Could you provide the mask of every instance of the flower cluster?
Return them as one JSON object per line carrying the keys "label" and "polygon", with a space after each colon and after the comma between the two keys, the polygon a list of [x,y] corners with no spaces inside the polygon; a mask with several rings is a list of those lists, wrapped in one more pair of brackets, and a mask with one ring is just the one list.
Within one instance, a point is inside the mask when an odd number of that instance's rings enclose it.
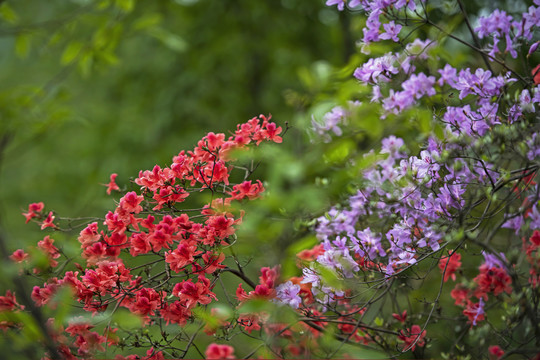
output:
{"label": "flower cluster", "polygon": [[[351,150],[345,166],[352,176],[347,197],[307,224],[319,243],[297,253],[298,276],[282,279],[278,266],[261,268],[258,283],[251,280],[236,257],[232,257],[239,270],[231,268],[223,248],[231,246],[245,213],[233,205],[258,198],[265,189],[261,180],[249,179],[250,170],[242,181],[234,181],[232,159],[238,150],[267,141],[280,143],[282,129],[262,115],[238,126],[233,135],[208,133],[192,151],[180,151],[170,166],[141,171],[134,182],[138,189],[122,192],[116,205],[102,220],[89,223],[78,235],[84,267],[66,260],[61,267],[62,247],[47,235],[36,245],[47,265],[35,268],[32,274],[46,282],[30,293],[36,307],[58,306],[57,295],[62,288],[70,289],[83,309],[95,315],[124,308],[141,319],[144,327],[156,326],[162,337],[158,342],[143,331],[131,332],[109,325],[101,329],[86,321],[70,322],[66,328],[50,319],[51,336],[63,358],[90,358],[110,345],[138,347],[144,341],[147,359],[164,359],[167,351],[184,358],[199,331],[214,337],[204,354],[208,359],[235,358],[233,347],[213,342],[242,334],[261,341],[274,358],[328,356],[325,346],[333,339],[339,343],[376,347],[395,357],[396,349],[423,358],[431,337],[445,341],[430,324],[451,319],[465,348],[497,359],[531,342],[540,332],[540,210],[540,186],[534,181],[540,167],[540,142],[537,112],[540,96],[538,68],[529,62],[540,44],[535,38],[540,19],[540,1],[535,0],[525,13],[513,15],[500,9],[479,18],[474,29],[460,1],[459,6],[473,42],[459,40],[482,58],[484,65],[466,63],[441,66],[436,49],[444,38],[412,39],[418,23],[431,27],[438,34],[448,35],[431,14],[436,11],[421,0],[327,0],[327,6],[361,8],[367,15],[362,39],[365,51],[370,43],[387,40],[390,51],[359,64],[352,76],[372,94],[354,93],[345,105],[335,106],[318,121],[312,116],[312,131],[325,142],[336,141],[354,127],[366,101],[380,110],[381,121],[394,120],[415,124],[417,114],[430,109],[430,119],[419,125],[420,135],[386,134],[375,149],[361,155]],[[23,215],[48,231],[61,229],[52,211],[46,212],[43,203],[33,203]],[[11,290],[0,296],[0,312],[25,312]],[[243,279],[230,298],[220,276],[227,271]],[[166,333],[172,327],[187,327],[198,318],[205,320],[193,335]],[[481,350],[467,344],[468,334],[475,344],[479,333],[501,340],[500,346],[482,341]],[[19,248],[10,258],[22,266],[32,264],[32,255]],[[220,298],[216,283],[222,284],[230,307],[205,309]],[[106,192],[121,191],[112,173]],[[207,193],[212,199],[198,205],[195,193]],[[172,345],[178,338],[189,342],[184,350]],[[1,322],[2,329],[18,328],[16,322]],[[522,69],[504,57],[523,59]],[[509,316],[492,321],[503,311]],[[294,321],[282,320],[295,313]],[[504,40],[504,52],[498,45]]]}
{"label": "flower cluster", "polygon": [[[218,300],[213,288],[221,270],[226,268],[225,255],[221,248],[231,243],[237,226],[242,220],[243,212],[233,209],[232,203],[256,199],[265,190],[261,181],[245,179],[238,184],[230,184],[233,152],[264,141],[281,142],[281,129],[262,115],[238,126],[234,134],[227,138],[222,134],[208,133],[192,151],[181,151],[168,167],[155,166],[152,170],[141,171],[135,181],[141,191],[128,191],[119,200],[115,209],[107,213],[101,227],[98,222],[89,223],[80,233],[78,239],[86,266],[76,265],[80,271],[56,272],[53,277],[48,277],[43,285],[34,287],[31,296],[37,306],[56,305],[55,297],[61,287],[69,288],[87,312],[100,313],[107,309],[123,307],[142,318],[147,326],[161,322],[183,326],[194,319],[194,309]],[[100,333],[91,330],[93,326],[89,323],[71,324],[64,330],[59,323],[54,325],[54,335],[60,351],[66,358],[87,357],[104,350],[104,346],[114,338],[113,333],[118,330],[108,326]],[[245,295],[246,299],[252,296],[273,298],[277,272],[266,268],[253,295]],[[23,214],[27,220],[41,221],[42,230],[48,227],[57,228],[52,211],[45,217],[43,202],[29,205],[28,212]],[[62,253],[55,245],[53,239],[48,235],[38,243],[38,248],[48,260],[49,269],[57,267]],[[182,210],[182,203],[202,190],[213,194],[213,200],[198,209]],[[232,358],[232,348],[215,344],[207,349],[208,358]],[[24,310],[17,303],[13,293],[9,292],[0,299],[3,304],[2,311]],[[13,261],[22,262],[30,257],[20,248],[12,254]],[[113,173],[107,186],[107,193],[120,190]],[[153,350],[146,354],[149,359],[163,358],[163,353]],[[62,267],[69,266],[69,258]],[[134,259],[143,258],[142,264]],[[135,269],[144,269],[143,274]]]}
{"label": "flower cluster", "polygon": [[[363,294],[378,290],[396,297],[407,296],[391,285],[404,281],[413,275],[425,280],[431,276],[422,263],[435,259],[441,274],[439,295],[433,303],[437,305],[446,281],[462,279],[450,293],[456,305],[462,307],[462,320],[472,327],[481,325],[487,318],[488,309],[495,308],[514,292],[524,296],[527,290],[519,284],[521,269],[529,270],[529,281],[535,288],[538,284],[537,231],[523,243],[527,264],[515,257],[510,260],[501,251],[500,239],[492,246],[495,233],[511,229],[513,233],[507,243],[512,245],[520,234],[526,235],[540,227],[538,186],[534,181],[538,168],[538,151],[536,111],[540,98],[536,80],[507,66],[499,74],[490,67],[456,67],[449,64],[439,69],[429,68],[435,41],[415,39],[400,52],[391,52],[368,60],[354,71],[354,77],[372,89],[371,102],[380,104],[383,118],[412,114],[419,106],[433,107],[432,131],[426,132],[419,150],[407,146],[404,139],[391,135],[383,139],[380,149],[364,156],[372,161],[368,167],[363,167],[356,191],[343,203],[332,207],[325,215],[318,218],[313,229],[321,243],[312,249],[298,253],[302,276],[278,286],[277,300],[303,313],[319,311],[326,319],[333,314],[343,314],[352,305],[369,314],[372,298],[364,299]],[[501,10],[480,18],[476,34],[480,40],[491,38],[494,42],[487,51],[476,49],[490,61],[496,61],[507,53],[516,58],[518,49],[533,54],[539,43],[531,43],[538,24],[539,3],[535,2],[518,20]],[[339,8],[361,6],[367,14],[363,43],[389,40],[399,41],[399,33],[409,14],[431,26],[427,8],[414,1],[328,1],[327,5]],[[426,329],[434,311],[424,319],[425,326],[415,325],[406,310],[401,314],[392,314],[400,328],[394,335],[403,344],[402,351],[414,351],[426,345]],[[326,127],[313,123],[314,130],[329,142],[328,131],[341,136],[349,127],[354,131],[354,115],[347,122],[329,121]],[[485,257],[475,278],[467,279],[463,265],[479,253]],[[375,340],[381,334],[373,324],[367,329],[367,320],[351,316],[349,320]],[[498,39],[505,39],[507,47],[503,54],[497,47]],[[499,347],[490,354],[499,356]],[[329,116],[340,113],[334,109]],[[414,313],[412,304],[409,313]]]}

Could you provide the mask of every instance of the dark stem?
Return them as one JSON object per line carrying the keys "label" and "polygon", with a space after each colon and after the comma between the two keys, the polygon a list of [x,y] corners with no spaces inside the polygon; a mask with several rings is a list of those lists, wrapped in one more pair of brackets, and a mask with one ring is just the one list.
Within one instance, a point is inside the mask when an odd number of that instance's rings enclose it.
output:
{"label": "dark stem", "polygon": [[255,289],[256,285],[253,281],[248,278],[245,274],[237,270],[233,269],[227,267],[227,268],[222,269],[223,272],[230,272],[232,273],[246,282],[248,285],[254,289]]}
{"label": "dark stem", "polygon": [[[462,2],[462,0],[457,0],[458,4],[463,15],[467,26],[472,37],[474,43],[476,47],[480,49],[481,48],[479,40],[471,25],[466,11],[464,6]],[[486,65],[486,66],[491,73],[493,73],[493,71],[486,55],[484,52],[480,52],[481,55]]]}

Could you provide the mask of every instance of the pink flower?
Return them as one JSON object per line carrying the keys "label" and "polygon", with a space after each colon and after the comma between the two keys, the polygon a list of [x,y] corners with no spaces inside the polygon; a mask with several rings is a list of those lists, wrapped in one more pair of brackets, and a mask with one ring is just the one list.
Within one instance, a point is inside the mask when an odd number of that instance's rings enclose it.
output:
{"label": "pink flower", "polygon": [[223,345],[212,343],[207,348],[205,352],[205,355],[207,359],[235,359],[234,354],[234,348],[231,346],[227,345]]}
{"label": "pink flower", "polygon": [[28,212],[26,213],[22,213],[22,214],[26,219],[26,223],[28,223],[32,218],[37,217],[39,213],[43,210],[44,206],[44,202],[41,202],[37,203],[32,203],[29,205]]}
{"label": "pink flower", "polygon": [[24,306],[17,303],[17,301],[15,297],[15,293],[13,293],[9,290],[8,289],[5,296],[0,296],[0,312],[9,311],[13,311],[17,309],[19,309],[23,310]]}
{"label": "pink flower", "polygon": [[10,259],[15,262],[18,263],[19,263],[25,260],[29,257],[29,254],[25,253],[22,249],[17,249],[11,256],[10,254]]}
{"label": "pink flower", "polygon": [[54,229],[58,227],[53,223],[53,222],[55,218],[52,211],[50,211],[46,219],[42,222],[41,229],[42,230],[46,229],[44,228],[50,227]]}
{"label": "pink flower", "polygon": [[116,183],[115,184],[115,180],[118,175],[115,173],[114,173],[110,175],[110,182],[104,186],[107,186],[107,190],[106,191],[108,195],[110,195],[112,191],[120,191],[120,189]]}
{"label": "pink flower", "polygon": [[140,207],[140,203],[145,199],[142,195],[137,195],[136,192],[132,191],[133,192],[128,192],[121,200],[120,198],[120,203],[119,208],[121,208],[127,212],[130,213],[134,213],[139,214],[143,209],[141,205]]}
{"label": "pink flower", "polygon": [[49,263],[51,267],[55,267],[59,264],[58,263],[55,259],[59,258],[60,257],[60,253],[58,249],[58,248],[53,245],[54,241],[55,240],[49,237],[51,236],[45,236],[44,239],[38,242],[38,248],[45,254],[46,254],[49,260]]}

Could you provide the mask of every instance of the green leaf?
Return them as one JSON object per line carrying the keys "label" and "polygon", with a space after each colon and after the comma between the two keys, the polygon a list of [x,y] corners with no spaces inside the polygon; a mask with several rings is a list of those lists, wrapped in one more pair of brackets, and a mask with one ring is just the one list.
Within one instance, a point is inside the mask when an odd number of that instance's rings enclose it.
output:
{"label": "green leaf", "polygon": [[0,18],[1,18],[7,22],[7,23],[14,24],[18,22],[18,17],[14,10],[13,10],[7,2],[5,2],[0,5]]}
{"label": "green leaf", "polygon": [[262,299],[252,299],[245,302],[239,307],[238,311],[241,313],[258,313],[264,311],[271,311],[275,306],[275,304],[269,302],[269,301]]}
{"label": "green leaf", "polygon": [[168,48],[173,51],[178,53],[183,52],[188,48],[187,42],[180,36],[167,31],[161,28],[155,28],[149,33],[154,37],[162,43]]}
{"label": "green leaf", "polygon": [[62,286],[54,295],[52,303],[61,305],[56,307],[54,317],[56,321],[60,323],[64,323],[68,315],[74,308],[66,305],[73,301],[73,290],[69,287]]}
{"label": "green leaf", "polygon": [[375,104],[368,104],[366,103],[354,109],[351,117],[353,124],[359,128],[359,129],[364,130],[367,135],[372,138],[377,139],[380,137],[383,132],[385,126],[384,121],[380,119],[380,115],[379,110]]}
{"label": "green leaf", "polygon": [[94,57],[91,51],[86,51],[81,57],[79,61],[79,71],[81,72],[82,76],[86,77],[91,74],[90,73],[92,70],[92,65],[94,62]]}
{"label": "green leaf", "polygon": [[207,325],[212,328],[218,327],[219,325],[219,319],[215,316],[213,316],[210,312],[205,309],[200,307],[197,307],[192,310],[193,314],[198,318],[204,321],[206,325]]}
{"label": "green leaf", "polygon": [[323,280],[323,282],[332,288],[333,288],[337,290],[342,290],[344,286],[344,284],[342,280],[335,271],[323,266],[318,266],[316,270],[320,276]]}
{"label": "green leaf", "polygon": [[143,323],[143,319],[139,316],[130,312],[129,310],[125,309],[118,309],[112,317],[112,321],[113,321],[120,327],[124,329],[136,329],[141,327]]}
{"label": "green leaf", "polygon": [[348,139],[344,139],[335,143],[335,145],[330,148],[325,154],[325,160],[332,164],[341,163],[346,160],[353,151],[356,145],[352,140]]}
{"label": "green leaf", "polygon": [[98,10],[102,10],[107,9],[110,5],[111,4],[109,0],[103,0],[97,3],[96,7]]}
{"label": "green leaf", "polygon": [[80,52],[83,47],[83,44],[77,41],[72,41],[74,42],[69,43],[67,47],[65,49],[62,55],[61,60],[61,64],[63,65],[67,65],[71,63],[76,59]]}
{"label": "green leaf", "polygon": [[423,134],[428,134],[430,133],[432,129],[433,120],[433,115],[431,111],[426,109],[418,109],[416,116],[418,121],[418,125],[420,130]]}
{"label": "green leaf", "polygon": [[116,0],[116,7],[120,9],[125,12],[131,12],[134,8],[134,0]]}
{"label": "green leaf", "polygon": [[31,45],[31,41],[32,37],[31,34],[27,33],[22,33],[17,36],[15,40],[15,51],[17,55],[21,58],[26,58],[29,52]]}
{"label": "green leaf", "polygon": [[133,29],[136,30],[141,30],[151,28],[156,26],[162,22],[162,18],[161,14],[155,13],[149,13],[151,14],[146,14],[141,17],[134,22],[133,25]]}
{"label": "green leaf", "polygon": [[234,315],[234,311],[229,305],[217,303],[212,306],[212,309],[218,317],[223,318],[229,318],[233,316]]}
{"label": "green leaf", "polygon": [[288,249],[288,253],[294,256],[299,252],[306,249],[309,249],[318,244],[319,242],[315,235],[309,235],[297,241],[291,245],[290,245]]}
{"label": "green leaf", "polygon": [[360,172],[365,169],[371,166],[377,161],[381,159],[381,155],[380,155],[373,153],[367,153],[358,160],[354,169],[356,172]]}
{"label": "green leaf", "polygon": [[98,55],[99,59],[110,65],[114,65],[118,63],[119,61],[118,57],[112,52],[107,50],[103,50],[96,53]]}

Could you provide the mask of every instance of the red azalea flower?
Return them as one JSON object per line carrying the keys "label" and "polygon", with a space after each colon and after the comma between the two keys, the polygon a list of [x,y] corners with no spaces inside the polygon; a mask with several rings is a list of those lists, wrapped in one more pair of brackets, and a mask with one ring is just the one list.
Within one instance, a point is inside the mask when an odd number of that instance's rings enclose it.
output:
{"label": "red azalea flower", "polygon": [[438,265],[441,271],[444,275],[444,283],[450,278],[455,281],[456,277],[455,272],[461,267],[462,263],[460,262],[461,258],[461,254],[455,252],[450,256],[441,258]]}
{"label": "red azalea flower", "polygon": [[28,223],[32,218],[37,217],[44,207],[44,203],[42,202],[38,202],[40,203],[33,203],[29,204],[28,211],[28,212],[22,214],[26,219],[26,223]]}
{"label": "red azalea flower", "polygon": [[120,190],[119,186],[115,183],[115,180],[118,175],[115,173],[114,173],[110,175],[110,182],[104,186],[107,186],[107,190],[106,191],[108,195],[110,195],[112,191],[120,191]]}
{"label": "red azalea flower", "polygon": [[9,290],[8,289],[5,296],[0,296],[0,312],[9,311],[14,311],[15,309],[19,309],[23,310],[25,306],[18,304],[18,303],[15,297],[15,293],[13,293]]}
{"label": "red azalea flower", "polygon": [[498,359],[503,356],[505,352],[498,346],[497,345],[493,345],[488,348],[489,354],[490,352],[490,359]]}
{"label": "red azalea flower", "polygon": [[402,351],[414,351],[417,346],[422,347],[426,344],[424,339],[426,334],[426,330],[421,331],[421,327],[417,325],[413,325],[411,328],[407,328],[405,332],[402,329],[398,338],[398,339],[404,342],[403,346]]}
{"label": "red azalea flower", "polygon": [[473,303],[472,301],[468,300],[467,307],[462,313],[468,317],[469,321],[472,325],[472,326],[476,326],[478,321],[481,321],[485,319],[484,314],[484,302],[482,298],[480,298],[478,303]]}
{"label": "red azalea flower", "polygon": [[539,63],[532,71],[533,81],[535,85],[536,85],[540,84],[540,65]]}
{"label": "red azalea flower", "polygon": [[503,292],[510,294],[512,291],[511,285],[512,281],[510,277],[505,270],[499,267],[489,267],[485,264],[480,267],[480,274],[473,280],[478,284],[478,288],[475,294],[477,297],[484,296],[488,293],[491,292],[496,296]]}
{"label": "red azalea flower", "polygon": [[53,222],[55,218],[52,211],[50,211],[47,217],[43,222],[41,226],[41,230],[43,230],[48,227],[54,228],[58,228],[57,227]]}
{"label": "red azalea flower", "polygon": [[406,323],[405,322],[407,318],[407,310],[405,310],[401,313],[403,314],[399,314],[393,313],[392,316],[393,317],[397,320],[402,323]]}
{"label": "red azalea flower", "polygon": [[12,255],[10,255],[10,259],[15,262],[19,263],[25,260],[29,257],[29,254],[25,253],[22,249],[17,249],[19,250],[14,251]]}

